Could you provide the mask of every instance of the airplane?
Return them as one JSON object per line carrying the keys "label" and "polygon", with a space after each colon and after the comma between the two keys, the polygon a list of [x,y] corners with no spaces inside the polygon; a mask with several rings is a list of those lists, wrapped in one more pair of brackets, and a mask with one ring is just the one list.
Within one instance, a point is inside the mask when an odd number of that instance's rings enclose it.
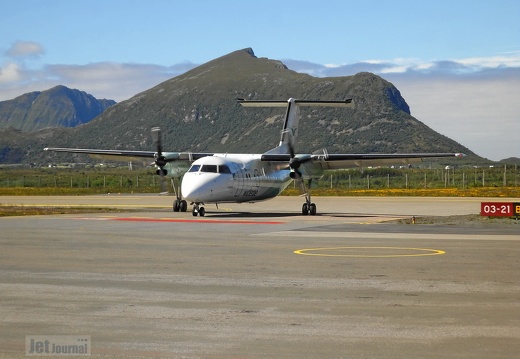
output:
{"label": "airplane", "polygon": [[279,145],[262,154],[201,153],[183,152],[163,152],[159,127],[152,128],[152,136],[156,146],[156,151],[140,151],[106,150],[48,147],[43,150],[48,151],[89,154],[91,157],[124,161],[139,159],[152,159],[163,184],[166,177],[170,177],[176,198],[173,203],[173,212],[187,212],[188,202],[193,206],[192,211],[193,216],[205,216],[205,204],[212,203],[216,204],[223,203],[251,203],[271,199],[278,195],[295,180],[298,184],[305,200],[301,209],[302,215],[317,215],[317,205],[312,202],[310,190],[312,180],[321,178],[326,170],[343,169],[356,167],[401,164],[408,165],[419,162],[424,158],[461,157],[466,155],[458,153],[358,154],[332,154],[323,149],[310,154],[295,153],[295,144],[298,134],[301,107],[318,106],[353,108],[355,103],[351,98],[337,101],[309,100],[301,100],[290,98],[286,100],[253,100],[237,99],[238,103],[244,107],[287,107]]}

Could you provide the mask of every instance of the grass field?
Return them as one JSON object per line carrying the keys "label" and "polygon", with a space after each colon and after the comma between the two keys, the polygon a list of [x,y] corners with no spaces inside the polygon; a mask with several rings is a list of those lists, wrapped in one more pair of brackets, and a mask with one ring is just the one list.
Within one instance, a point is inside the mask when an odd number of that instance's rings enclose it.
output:
{"label": "grass field", "polygon": [[[474,168],[450,169],[402,169],[379,168],[375,169],[336,171],[325,175],[322,180],[313,183],[312,196],[405,196],[428,197],[470,197],[519,198],[520,203],[520,177],[516,168],[492,168],[478,169]],[[87,195],[113,193],[160,193],[160,181],[151,168],[132,170],[124,168],[0,168],[0,196],[62,195]],[[2,206],[0,197],[0,216],[17,215],[99,212],[116,210],[102,208],[48,208],[9,206]],[[281,195],[296,196],[301,194],[296,186],[291,185]]]}
{"label": "grass field", "polygon": [[[93,213],[115,213],[122,212],[122,210],[103,207],[104,208],[98,207],[58,207],[36,206],[4,206],[0,204],[0,217],[13,216],[47,215],[66,214]],[[125,212],[129,212],[129,210],[125,210]]]}
{"label": "grass field", "polygon": [[[332,189],[320,188],[312,190],[312,196],[401,196],[424,197],[496,197],[513,198],[518,197],[520,202],[520,187],[473,187],[468,189],[450,188],[431,188],[423,189],[419,188],[397,189]],[[301,193],[296,189],[288,189],[282,193],[288,195],[298,195]]]}
{"label": "grass field", "polygon": [[[431,188],[423,189],[419,188],[397,189],[354,189],[338,188],[334,189],[326,188],[312,188],[312,196],[404,196],[427,197],[489,197],[520,198],[520,187],[473,187],[468,189],[450,188]],[[63,195],[87,195],[113,193],[158,193],[160,189],[140,191],[121,191],[117,188],[82,188],[52,187],[11,187],[7,188],[0,188],[0,196],[25,196],[38,195],[42,196]],[[296,196],[301,194],[299,190],[295,188],[288,188],[281,195]]]}

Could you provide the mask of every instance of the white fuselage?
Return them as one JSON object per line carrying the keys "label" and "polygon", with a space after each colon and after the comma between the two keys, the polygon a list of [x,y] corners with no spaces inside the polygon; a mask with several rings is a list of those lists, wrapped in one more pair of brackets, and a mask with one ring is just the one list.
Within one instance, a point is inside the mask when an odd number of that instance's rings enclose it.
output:
{"label": "white fuselage", "polygon": [[248,154],[214,154],[216,155],[201,158],[195,161],[182,179],[181,192],[184,198],[189,202],[198,203],[253,202],[273,198],[282,192],[291,182],[290,171],[287,167],[283,168],[276,164],[259,160],[262,155]]}

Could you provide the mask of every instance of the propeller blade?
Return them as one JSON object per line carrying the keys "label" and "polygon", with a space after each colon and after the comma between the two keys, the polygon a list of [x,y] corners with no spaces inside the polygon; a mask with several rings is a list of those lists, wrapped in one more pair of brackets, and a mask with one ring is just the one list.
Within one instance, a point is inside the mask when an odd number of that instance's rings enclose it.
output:
{"label": "propeller blade", "polygon": [[296,156],[294,146],[294,142],[292,136],[292,134],[290,130],[286,130],[284,134],[284,136],[288,136],[288,139],[287,144],[290,155],[290,159],[288,165],[291,171],[290,173],[290,177],[294,179],[296,179],[301,178],[301,174],[298,170],[301,164],[299,160],[294,156]]}
{"label": "propeller blade", "polygon": [[165,176],[166,171],[163,167],[168,163],[162,154],[162,140],[161,131],[159,127],[155,127],[151,129],[152,134],[152,138],[155,143],[156,147],[155,163],[159,168],[158,173],[160,177],[161,192],[167,192],[167,186]]}
{"label": "propeller blade", "polygon": [[161,170],[160,173],[161,173],[160,178],[161,184],[160,182],[161,188],[161,193],[168,192],[168,190],[166,180],[164,174],[164,170]]}
{"label": "propeller blade", "polygon": [[155,127],[151,129],[152,134],[152,138],[156,146],[158,158],[159,157],[162,155],[162,144],[161,131],[159,127]]}

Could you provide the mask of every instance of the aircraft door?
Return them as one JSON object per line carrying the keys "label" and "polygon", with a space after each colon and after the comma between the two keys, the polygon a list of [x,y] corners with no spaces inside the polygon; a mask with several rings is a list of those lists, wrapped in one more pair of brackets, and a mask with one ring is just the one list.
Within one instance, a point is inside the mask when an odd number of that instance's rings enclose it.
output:
{"label": "aircraft door", "polygon": [[243,190],[244,186],[244,172],[240,166],[239,164],[233,163],[234,170],[233,181],[235,189],[235,193],[234,195],[235,197],[239,197]]}
{"label": "aircraft door", "polygon": [[254,175],[255,185],[256,187],[260,187],[260,175],[258,169],[254,169]]}

